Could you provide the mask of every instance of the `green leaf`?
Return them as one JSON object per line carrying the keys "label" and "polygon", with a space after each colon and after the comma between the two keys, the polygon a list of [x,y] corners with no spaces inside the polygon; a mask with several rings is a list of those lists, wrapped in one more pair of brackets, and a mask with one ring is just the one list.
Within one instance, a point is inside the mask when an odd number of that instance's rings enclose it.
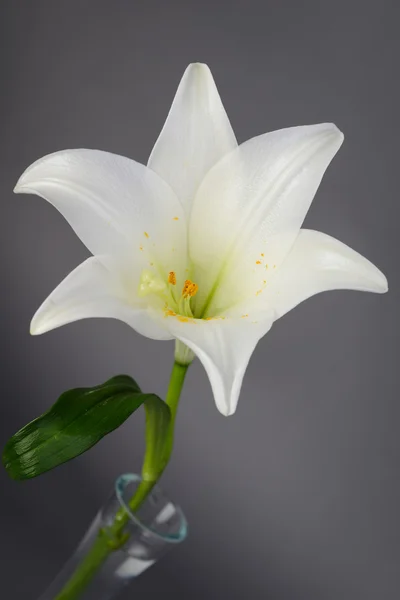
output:
{"label": "green leaf", "polygon": [[151,395],[146,400],[144,404],[146,415],[146,453],[142,471],[143,479],[149,481],[156,481],[166,466],[167,459],[165,451],[171,419],[171,413],[168,405],[156,395]]}
{"label": "green leaf", "polygon": [[3,452],[3,464],[11,477],[20,480],[33,478],[83,453],[95,444],[103,437],[117,428],[147,400],[151,403],[152,394],[143,394],[135,381],[129,376],[121,375],[112,378],[103,384],[92,388],[79,388],[70,390],[62,394],[54,405],[44,414],[25,426],[8,441]]}

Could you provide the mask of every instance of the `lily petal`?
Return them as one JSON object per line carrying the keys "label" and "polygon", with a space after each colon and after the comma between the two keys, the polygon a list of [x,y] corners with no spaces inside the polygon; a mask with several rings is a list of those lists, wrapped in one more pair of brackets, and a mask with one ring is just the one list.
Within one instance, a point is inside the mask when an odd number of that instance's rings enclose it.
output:
{"label": "lily petal", "polygon": [[49,296],[36,312],[31,323],[31,334],[36,335],[41,334],[58,327],[82,319],[96,317],[114,318],[123,321],[135,329],[138,333],[153,339],[169,339],[173,337],[161,325],[161,320],[154,320],[144,304],[130,294],[129,286],[132,280],[130,271],[127,279],[119,261],[107,256],[89,258],[68,275]]}
{"label": "lily petal", "polygon": [[184,213],[178,200],[169,186],[147,167],[127,158],[96,150],[77,149],[57,152],[44,157],[32,164],[22,175],[15,188],[14,192],[37,194],[50,202],[60,211],[83,242],[93,254],[110,254],[131,250],[134,244],[138,252],[140,247],[151,245],[152,251],[165,258],[166,253],[171,254],[173,246],[180,255],[179,244],[186,244],[186,230]]}
{"label": "lily petal", "polygon": [[180,83],[164,126],[149,158],[148,166],[169,183],[178,196],[188,214],[196,190],[207,172],[219,159],[237,146],[236,139],[227,116],[210,70],[206,64],[194,63],[187,68]]}
{"label": "lily petal", "polygon": [[302,229],[289,254],[265,291],[263,301],[274,308],[278,318],[306,299],[320,292],[337,289],[347,289],[380,293],[385,293],[388,289],[387,279],[381,271],[368,260],[346,245],[332,237],[321,232]]}
{"label": "lily petal", "polygon": [[[329,124],[296,127],[273,132],[251,139],[223,158],[207,174],[194,199],[189,225],[190,255],[200,274],[195,276],[204,297],[197,300],[210,305],[210,293],[214,295],[213,302],[216,307],[221,304],[218,294],[222,299],[237,293],[254,294],[261,288],[265,273],[255,266],[262,263],[279,266],[296,238],[299,230],[326,169],[342,142],[343,136],[335,125]],[[231,272],[237,284],[237,292],[229,279]]]}
{"label": "lily petal", "polygon": [[272,326],[274,316],[272,311],[266,311],[251,316],[208,320],[201,320],[191,319],[185,323],[174,317],[168,317],[167,327],[173,335],[184,343],[195,353],[202,363],[208,375],[217,407],[222,414],[226,416],[232,415],[236,409],[244,374],[251,356],[260,338],[264,336]]}

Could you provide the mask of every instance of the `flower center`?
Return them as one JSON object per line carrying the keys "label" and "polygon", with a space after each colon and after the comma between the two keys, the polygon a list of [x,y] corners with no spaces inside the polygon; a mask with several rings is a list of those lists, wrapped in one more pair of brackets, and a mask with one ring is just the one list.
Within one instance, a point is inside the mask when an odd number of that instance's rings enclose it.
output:
{"label": "flower center", "polygon": [[177,282],[176,272],[170,270],[166,280],[149,270],[145,269],[141,274],[138,290],[138,295],[141,297],[152,295],[162,299],[164,303],[164,312],[166,316],[176,316],[186,318],[193,318],[193,314],[191,304],[191,300],[196,294],[198,290],[198,285],[189,279],[185,280],[180,296],[178,296],[176,288]]}

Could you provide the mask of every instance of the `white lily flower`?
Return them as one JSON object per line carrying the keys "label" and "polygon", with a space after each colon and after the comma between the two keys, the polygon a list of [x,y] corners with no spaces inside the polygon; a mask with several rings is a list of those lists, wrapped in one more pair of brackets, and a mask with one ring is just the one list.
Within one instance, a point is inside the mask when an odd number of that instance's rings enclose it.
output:
{"label": "white lily flower", "polygon": [[225,415],[234,414],[245,369],[258,340],[267,333],[274,321],[311,295],[331,289],[351,289],[381,293],[387,291],[387,279],[372,263],[342,243],[323,233],[300,229],[325,170],[342,143],[343,135],[333,124],[294,127],[258,136],[238,146],[209,68],[202,64],[192,64],[187,69],[181,81],[167,119],[146,167],[130,159],[100,151],[80,149],[56,152],[33,163],[20,178],[15,189],[16,193],[34,193],[49,201],[60,211],[93,255],[71,273],[53,292],[34,315],[31,325],[31,334],[39,334],[73,321],[89,317],[112,317],[124,321],[140,333],[154,339],[177,339],[176,355],[179,362],[190,362],[196,354],[207,370],[218,409]]}

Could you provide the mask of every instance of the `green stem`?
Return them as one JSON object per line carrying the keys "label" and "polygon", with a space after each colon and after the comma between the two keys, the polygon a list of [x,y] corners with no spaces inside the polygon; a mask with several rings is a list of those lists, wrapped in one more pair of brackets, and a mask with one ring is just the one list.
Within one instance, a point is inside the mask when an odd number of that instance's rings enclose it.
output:
{"label": "green stem", "polygon": [[[125,544],[128,538],[124,531],[125,526],[130,517],[122,507],[117,514],[112,525],[105,529],[100,530],[96,539],[92,546],[62,590],[54,600],[76,600],[89,584],[96,573],[110,554]],[[146,499],[162,474],[166,467],[172,454],[175,422],[179,400],[188,366],[175,362],[172,370],[166,398],[166,402],[171,409],[171,417],[164,456],[164,466],[156,481],[147,481],[143,479],[140,483],[133,498],[129,501],[129,506],[132,512],[136,511]],[[151,450],[146,447],[146,455]]]}
{"label": "green stem", "polygon": [[108,543],[108,540],[105,535],[99,533],[99,534],[88,553],[84,558],[60,593],[56,596],[55,600],[73,600],[79,597],[80,594],[86,587],[92,579],[98,569],[103,563],[110,553],[111,549]]}
{"label": "green stem", "polygon": [[174,439],[175,423],[179,401],[185,378],[189,365],[183,365],[175,361],[171,374],[170,381],[166,397],[166,403],[169,407],[171,412],[171,419],[166,443],[165,456],[165,465],[168,464],[172,452]]}

